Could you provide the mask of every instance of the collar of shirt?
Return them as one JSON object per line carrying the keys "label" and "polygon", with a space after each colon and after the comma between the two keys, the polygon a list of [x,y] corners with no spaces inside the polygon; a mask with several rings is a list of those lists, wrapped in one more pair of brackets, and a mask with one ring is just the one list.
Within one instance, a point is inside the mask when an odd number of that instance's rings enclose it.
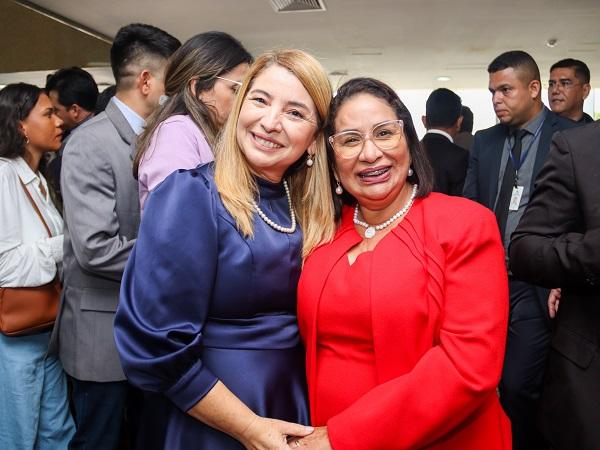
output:
{"label": "collar of shirt", "polygon": [[454,143],[454,141],[450,134],[442,130],[436,129],[431,129],[427,130],[426,134],[438,134],[443,136],[447,138],[450,142]]}
{"label": "collar of shirt", "polygon": [[35,174],[31,168],[27,163],[22,157],[17,157],[9,160],[14,167],[19,177],[24,184],[28,184],[35,180],[39,180],[39,177]]}
{"label": "collar of shirt", "polygon": [[113,96],[111,100],[119,109],[123,114],[125,118],[131,127],[135,134],[139,136],[142,132],[145,125],[145,120],[123,102],[119,100],[116,96]]}
{"label": "collar of shirt", "polygon": [[548,108],[544,106],[540,112],[531,120],[521,128],[527,130],[529,134],[534,135],[537,131],[545,119],[548,112]]}
{"label": "collar of shirt", "polygon": [[[47,202],[49,201],[49,192],[47,183],[45,179],[34,172],[24,159],[21,157],[16,157],[18,158],[8,160],[14,167],[18,176],[23,183],[23,184],[28,185],[32,184],[39,194],[42,199]],[[42,194],[41,187],[43,187],[45,194]]]}

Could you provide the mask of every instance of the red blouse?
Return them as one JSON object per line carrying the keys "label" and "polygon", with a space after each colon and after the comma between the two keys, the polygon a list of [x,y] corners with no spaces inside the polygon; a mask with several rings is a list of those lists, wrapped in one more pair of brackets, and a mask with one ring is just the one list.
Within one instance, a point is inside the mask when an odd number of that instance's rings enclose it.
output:
{"label": "red blouse", "polygon": [[[330,441],[335,450],[417,449],[421,448],[451,450],[507,450],[511,448],[510,424],[500,405],[496,392],[503,362],[508,313],[508,286],[503,250],[494,214],[472,201],[433,193],[416,201],[404,220],[379,242],[366,261],[356,261],[370,266],[360,281],[352,280],[345,295],[338,289],[348,251],[362,240],[352,224],[352,207],[344,210],[341,226],[332,242],[317,248],[305,262],[298,289],[298,313],[300,329],[307,350],[307,375],[312,416],[318,425],[327,424]],[[373,369],[377,384],[369,390],[364,376],[369,372],[362,366],[355,386],[355,374],[337,357],[335,364],[323,348],[332,346],[331,333],[343,326],[344,320],[351,320],[359,326],[349,337],[364,336],[370,322],[373,346]],[[341,308],[356,301],[363,319],[336,314],[331,308]],[[343,351],[352,356],[351,343],[347,340]],[[332,405],[321,405],[331,399]]]}
{"label": "red blouse", "polygon": [[[324,289],[323,301],[319,304],[318,319],[316,392],[313,423],[319,426],[325,425],[328,419],[342,411],[377,385],[377,374],[375,368],[370,306],[371,300],[368,280],[371,264],[371,252],[362,253],[351,266],[347,257],[340,259],[333,268],[330,279]],[[337,378],[340,382],[335,384],[330,381]]]}

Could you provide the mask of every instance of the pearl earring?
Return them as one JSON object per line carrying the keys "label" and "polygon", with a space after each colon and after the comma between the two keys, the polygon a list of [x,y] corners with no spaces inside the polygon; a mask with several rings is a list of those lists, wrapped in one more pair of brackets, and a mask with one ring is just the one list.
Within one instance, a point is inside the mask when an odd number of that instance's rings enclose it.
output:
{"label": "pearl earring", "polygon": [[336,180],[336,184],[335,193],[338,195],[342,195],[343,193],[343,189],[339,181]]}
{"label": "pearl earring", "polygon": [[411,168],[409,168],[408,171],[408,175],[409,177],[413,175],[414,173],[413,169]]}
{"label": "pearl earring", "polygon": [[311,154],[309,154],[306,160],[306,164],[308,167],[312,167],[314,163],[314,162],[313,158]]}

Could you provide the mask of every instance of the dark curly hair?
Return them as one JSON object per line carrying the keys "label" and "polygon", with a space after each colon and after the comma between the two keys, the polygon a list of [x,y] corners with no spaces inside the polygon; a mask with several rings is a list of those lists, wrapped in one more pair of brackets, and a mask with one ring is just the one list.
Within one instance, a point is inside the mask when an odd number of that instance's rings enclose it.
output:
{"label": "dark curly hair", "polygon": [[[360,77],[352,79],[343,84],[332,101],[326,125],[326,136],[330,136],[336,133],[335,126],[335,120],[340,109],[345,102],[354,96],[363,93],[372,95],[383,100],[395,111],[397,118],[404,122],[403,132],[406,138],[414,172],[407,180],[412,183],[418,183],[417,197],[425,197],[432,191],[434,179],[433,171],[427,156],[420,144],[410,113],[393,89],[386,84],[376,79]],[[335,195],[336,201],[336,215],[339,219],[342,204],[353,204],[357,202],[349,193],[344,192],[339,203],[339,196]],[[333,149],[327,141],[328,160],[332,171],[335,167],[335,161]],[[335,183],[333,175],[330,180]],[[335,188],[332,184],[332,193]]]}
{"label": "dark curly hair", "polygon": [[20,130],[20,122],[26,119],[36,104],[43,90],[36,86],[24,83],[9,84],[0,91],[0,157],[13,159],[25,155],[26,138]]}

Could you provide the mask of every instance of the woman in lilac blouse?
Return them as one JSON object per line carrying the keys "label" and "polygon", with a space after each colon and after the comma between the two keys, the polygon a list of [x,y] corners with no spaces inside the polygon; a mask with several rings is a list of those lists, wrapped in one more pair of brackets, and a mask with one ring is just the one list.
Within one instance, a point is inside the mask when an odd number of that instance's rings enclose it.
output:
{"label": "woman in lilac blouse", "polygon": [[172,56],[165,73],[165,101],[149,119],[145,130],[140,139],[134,163],[134,176],[138,179],[139,185],[140,204],[142,211],[148,194],[170,174],[179,169],[190,169],[214,159],[212,149],[217,135],[227,119],[231,110],[236,92],[252,60],[251,56],[237,39],[223,32],[209,32],[196,35],[183,44]]}

